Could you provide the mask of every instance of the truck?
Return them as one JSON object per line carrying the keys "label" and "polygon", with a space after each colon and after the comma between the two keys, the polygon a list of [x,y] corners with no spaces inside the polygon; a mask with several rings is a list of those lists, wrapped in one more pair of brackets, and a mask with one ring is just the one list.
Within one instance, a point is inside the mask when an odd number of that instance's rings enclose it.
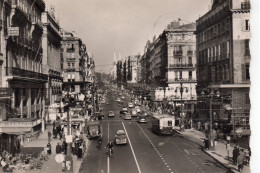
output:
{"label": "truck", "polygon": [[102,136],[102,127],[100,121],[90,120],[92,121],[87,122],[86,131],[86,136],[89,138],[87,139],[91,139],[98,138],[100,136]]}

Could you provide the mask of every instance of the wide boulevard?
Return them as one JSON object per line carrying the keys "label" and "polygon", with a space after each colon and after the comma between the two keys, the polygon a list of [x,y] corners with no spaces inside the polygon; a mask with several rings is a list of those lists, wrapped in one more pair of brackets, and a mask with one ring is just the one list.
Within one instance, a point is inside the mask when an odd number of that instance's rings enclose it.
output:
{"label": "wide boulevard", "polygon": [[[90,140],[87,154],[82,163],[79,173],[197,173],[226,172],[226,169],[202,151],[198,145],[184,138],[177,133],[171,136],[161,136],[154,134],[151,130],[151,117],[148,118],[148,122],[145,124],[138,124],[135,117],[130,120],[124,120],[124,116],[120,116],[119,111],[122,110],[122,106],[118,104],[115,100],[120,97],[117,92],[108,92],[107,97],[106,104],[102,104],[103,109],[102,112],[106,117],[102,120],[101,119],[103,132],[103,142],[100,150],[97,146],[97,140]],[[113,141],[116,131],[120,129],[124,130],[126,132],[129,144],[120,146],[114,146],[114,153],[111,158],[107,157],[105,145],[106,146],[109,140]],[[114,118],[108,118],[108,110],[112,110],[116,113]],[[125,108],[130,100],[130,95],[125,95],[124,104]]]}

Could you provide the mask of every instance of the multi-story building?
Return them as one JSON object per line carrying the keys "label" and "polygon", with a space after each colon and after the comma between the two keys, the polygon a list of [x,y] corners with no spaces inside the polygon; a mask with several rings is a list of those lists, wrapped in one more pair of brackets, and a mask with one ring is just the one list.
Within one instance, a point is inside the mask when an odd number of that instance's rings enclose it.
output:
{"label": "multi-story building", "polygon": [[[154,91],[153,95],[153,99],[158,101],[162,101],[164,99],[170,100],[176,106],[181,104],[186,105],[186,110],[190,109],[194,110],[194,108],[196,97],[196,92],[195,88],[196,84],[196,66],[195,47],[196,40],[194,33],[196,27],[195,23],[186,24],[180,25],[179,22],[181,21],[175,21],[168,25],[168,26],[158,38],[154,37],[152,42],[148,41],[146,45],[145,51],[140,61],[141,61],[142,75],[141,80],[146,83],[153,87]],[[184,88],[184,92],[179,88]]]}
{"label": "multi-story building", "polygon": [[197,29],[196,33],[197,37],[197,63],[198,61],[197,74],[198,83],[197,92],[201,97],[201,93],[218,92],[220,97],[219,99],[215,98],[210,103],[210,98],[206,98],[199,97],[198,107],[198,111],[208,119],[210,106],[212,106],[213,114],[213,120],[220,119],[226,119],[233,122],[233,124],[249,124],[250,104],[249,96],[250,82],[249,68],[250,60],[250,51],[249,47],[250,35],[250,4],[249,0],[214,0],[212,6],[211,10],[197,20]]}
{"label": "multi-story building", "polygon": [[0,151],[7,150],[13,153],[17,152],[18,146],[24,142],[27,136],[29,138],[37,134],[44,126],[42,119],[44,118],[45,112],[45,85],[48,80],[48,75],[43,72],[43,57],[42,40],[43,26],[41,20],[41,15],[45,10],[45,4],[43,0],[32,1],[30,0],[17,0],[15,1],[7,0],[0,2],[0,29],[1,33],[0,36],[1,40],[0,49],[0,84],[1,90],[5,93],[7,101],[0,105],[7,111],[1,111],[0,116]]}
{"label": "multi-story building", "polygon": [[132,55],[134,56],[129,56],[127,59],[127,82],[130,83],[137,83],[138,71],[138,60],[140,56],[138,55]]}
{"label": "multi-story building", "polygon": [[56,100],[61,98],[62,88],[62,81],[61,60],[60,52],[61,48],[61,42],[62,38],[60,34],[60,28],[59,24],[54,15],[54,11],[52,8],[50,11],[46,11],[42,13],[43,31],[42,43],[43,53],[43,70],[45,74],[48,74],[48,82],[46,85],[46,105],[50,105],[54,104]]}
{"label": "multi-story building", "polygon": [[72,92],[79,93],[84,90],[85,83],[85,69],[84,64],[85,66],[85,61],[84,57],[86,53],[86,47],[83,43],[82,45],[82,41],[80,38],[76,37],[75,33],[65,32],[65,30],[62,34],[62,60],[63,80],[63,89]]}

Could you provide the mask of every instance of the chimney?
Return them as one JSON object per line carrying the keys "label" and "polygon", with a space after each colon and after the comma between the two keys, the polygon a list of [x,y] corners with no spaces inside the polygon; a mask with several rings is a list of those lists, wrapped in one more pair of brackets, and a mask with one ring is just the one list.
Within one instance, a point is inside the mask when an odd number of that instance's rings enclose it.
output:
{"label": "chimney", "polygon": [[75,31],[72,31],[72,33],[73,37],[77,37],[77,35]]}

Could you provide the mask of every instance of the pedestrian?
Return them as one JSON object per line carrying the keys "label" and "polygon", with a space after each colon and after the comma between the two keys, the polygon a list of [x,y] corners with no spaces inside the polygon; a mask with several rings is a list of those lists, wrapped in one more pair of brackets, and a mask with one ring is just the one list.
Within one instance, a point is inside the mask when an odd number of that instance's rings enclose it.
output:
{"label": "pedestrian", "polygon": [[57,137],[57,133],[56,128],[53,128],[53,138],[56,139]]}
{"label": "pedestrian", "polygon": [[233,134],[233,141],[236,145],[238,138],[237,134]]}
{"label": "pedestrian", "polygon": [[248,165],[249,165],[250,161],[251,151],[250,146],[248,150],[245,150],[245,164]]}
{"label": "pedestrian", "polygon": [[56,154],[60,154],[62,151],[62,147],[59,142],[58,142],[56,146]]}
{"label": "pedestrian", "polygon": [[51,133],[49,129],[48,131],[48,143],[50,143],[51,139]]}
{"label": "pedestrian", "polygon": [[80,145],[77,152],[77,159],[80,160],[81,160],[82,156],[83,147],[84,146]]}
{"label": "pedestrian", "polygon": [[72,145],[72,154],[75,155],[75,141],[73,141],[71,145]]}
{"label": "pedestrian", "polygon": [[233,156],[233,163],[236,164],[237,162],[237,158],[239,153],[239,149],[235,146],[233,150],[233,154],[232,152]]}
{"label": "pedestrian", "polygon": [[66,144],[65,139],[62,143],[62,150],[66,156],[67,150],[67,142]]}
{"label": "pedestrian", "polygon": [[208,138],[205,138],[203,142],[204,143],[204,147],[207,151],[209,148],[209,142]]}
{"label": "pedestrian", "polygon": [[201,123],[202,122],[198,121],[198,129],[200,132],[201,128]]}
{"label": "pedestrian", "polygon": [[242,154],[240,153],[242,152],[240,152],[237,158],[238,171],[241,172],[243,168],[244,164],[244,158]]}
{"label": "pedestrian", "polygon": [[51,148],[51,144],[49,142],[47,145],[47,154],[50,155],[52,154]]}

